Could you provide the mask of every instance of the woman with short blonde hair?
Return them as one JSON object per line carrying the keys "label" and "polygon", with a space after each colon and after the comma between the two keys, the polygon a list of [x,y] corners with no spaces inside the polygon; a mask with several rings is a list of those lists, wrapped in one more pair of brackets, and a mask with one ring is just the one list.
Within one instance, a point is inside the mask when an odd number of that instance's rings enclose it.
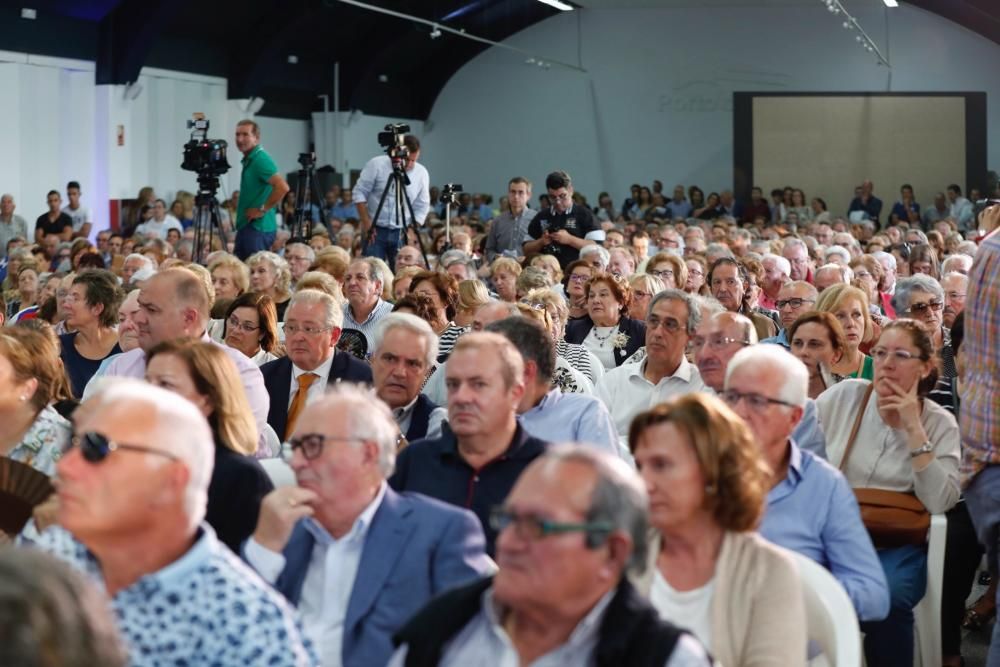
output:
{"label": "woman with short blonde hair", "polygon": [[289,264],[281,257],[271,251],[260,251],[248,257],[247,264],[250,270],[250,285],[254,292],[264,293],[271,297],[275,304],[279,321],[283,321],[285,312],[288,306],[291,294],[291,273]]}
{"label": "woman with short blonde hair", "polygon": [[456,311],[454,319],[455,324],[464,327],[471,327],[475,313],[480,307],[489,303],[490,299],[489,293],[482,281],[476,279],[460,281],[458,285]]}

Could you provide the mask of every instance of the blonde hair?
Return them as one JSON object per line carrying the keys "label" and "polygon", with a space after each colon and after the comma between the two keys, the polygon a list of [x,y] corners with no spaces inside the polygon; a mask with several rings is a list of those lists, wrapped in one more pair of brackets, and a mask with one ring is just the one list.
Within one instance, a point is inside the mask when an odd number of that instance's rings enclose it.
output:
{"label": "blonde hair", "polygon": [[304,273],[296,285],[296,291],[307,289],[315,289],[327,293],[331,296],[342,306],[346,303],[340,284],[332,275],[323,271],[315,270],[311,270]]}
{"label": "blonde hair", "polygon": [[688,270],[686,264],[686,259],[666,252],[660,252],[648,260],[645,271],[648,273],[654,269],[658,263],[669,263],[674,272],[675,287],[684,290],[688,276]]}
{"label": "blonde hair", "polygon": [[543,265],[552,271],[554,282],[562,282],[564,275],[558,260],[552,255],[540,254],[534,256],[530,262],[530,266],[538,266]]}
{"label": "blonde hair", "polygon": [[842,283],[838,283],[827,288],[821,292],[815,306],[815,310],[832,314],[848,300],[855,299],[861,306],[864,322],[864,329],[862,342],[868,342],[874,337],[874,329],[869,308],[870,304],[868,296],[862,289]]}
{"label": "blonde hair", "polygon": [[220,346],[198,340],[185,340],[179,339],[160,343],[147,352],[147,364],[158,354],[172,355],[184,362],[198,393],[208,398],[212,408],[208,420],[217,444],[244,455],[251,456],[257,451],[258,435],[257,426],[236,365]]}
{"label": "blonde hair", "polygon": [[457,309],[464,312],[473,311],[486,304],[490,301],[489,293],[485,285],[478,279],[459,281],[458,286]]}
{"label": "blonde hair", "polygon": [[493,261],[490,267],[490,277],[494,276],[499,271],[505,271],[512,274],[516,278],[522,273],[522,267],[518,262],[512,258],[506,257],[499,257]]}
{"label": "blonde hair", "polygon": [[210,276],[217,268],[224,268],[230,270],[233,275],[233,281],[237,288],[239,293],[245,292],[249,289],[250,275],[248,266],[233,255],[227,253],[218,257],[209,264],[208,269]]}
{"label": "blonde hair", "polygon": [[281,302],[290,295],[291,277],[290,266],[284,259],[275,253],[268,251],[258,251],[249,257],[246,262],[248,266],[252,269],[255,265],[265,261],[271,264],[274,269],[276,274],[274,290],[278,297],[277,301]]}

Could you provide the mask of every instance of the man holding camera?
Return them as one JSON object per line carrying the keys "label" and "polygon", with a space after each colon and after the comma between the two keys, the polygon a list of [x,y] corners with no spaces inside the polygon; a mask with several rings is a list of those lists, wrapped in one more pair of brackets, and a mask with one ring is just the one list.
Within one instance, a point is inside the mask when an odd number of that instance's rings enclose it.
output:
{"label": "man holding camera", "polygon": [[277,226],[275,209],[290,188],[279,172],[275,162],[260,146],[260,128],[255,121],[247,119],[239,122],[236,127],[235,142],[237,147],[244,156],[241,162],[243,168],[236,217],[236,233],[234,254],[243,261],[256,252],[270,249],[276,236]]}
{"label": "man holding camera", "polygon": [[[410,223],[410,211],[403,201],[403,211],[397,210],[395,186],[390,183],[393,172],[393,159],[387,154],[372,158],[364,167],[353,190],[353,198],[361,225],[361,232],[366,238],[364,254],[385,260],[390,266],[394,266],[396,254],[403,243],[405,232],[405,225]],[[430,208],[429,187],[429,175],[425,167],[417,163],[420,156],[420,142],[416,136],[408,134],[403,137],[401,146],[397,144],[388,148],[388,153],[393,153],[405,161],[405,170],[408,181],[405,187],[405,193],[412,205],[412,211],[417,223],[422,225]],[[377,220],[372,221],[370,210],[376,210],[381,197],[389,188]],[[397,128],[405,131],[406,126],[387,126],[387,131],[396,132]]]}
{"label": "man holding camera", "polygon": [[552,206],[547,210],[543,210],[537,214],[528,226],[528,235],[532,240],[524,242],[523,247],[525,256],[540,254],[551,254],[557,258],[564,271],[570,263],[579,258],[581,248],[594,242],[586,238],[589,233],[600,229],[589,207],[577,205],[572,201],[573,189],[570,176],[565,171],[556,171],[549,174],[546,179],[546,186]]}

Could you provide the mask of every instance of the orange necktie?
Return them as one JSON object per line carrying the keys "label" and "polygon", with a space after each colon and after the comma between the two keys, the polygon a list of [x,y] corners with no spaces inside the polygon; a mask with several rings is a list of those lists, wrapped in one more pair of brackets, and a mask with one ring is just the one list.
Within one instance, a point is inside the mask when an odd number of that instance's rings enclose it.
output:
{"label": "orange necktie", "polygon": [[284,438],[286,441],[292,436],[297,419],[307,402],[308,389],[319,376],[314,373],[304,373],[297,378],[298,388],[290,406],[288,412],[286,427]]}

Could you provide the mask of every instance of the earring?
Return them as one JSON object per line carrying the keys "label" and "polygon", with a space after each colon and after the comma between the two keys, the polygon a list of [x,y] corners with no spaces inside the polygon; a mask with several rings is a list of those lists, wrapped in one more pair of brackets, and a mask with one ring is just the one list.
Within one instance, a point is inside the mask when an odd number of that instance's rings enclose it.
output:
{"label": "earring", "polygon": [[26,402],[28,400],[28,396],[26,395],[22,395],[21,394],[20,399],[22,402]]}

